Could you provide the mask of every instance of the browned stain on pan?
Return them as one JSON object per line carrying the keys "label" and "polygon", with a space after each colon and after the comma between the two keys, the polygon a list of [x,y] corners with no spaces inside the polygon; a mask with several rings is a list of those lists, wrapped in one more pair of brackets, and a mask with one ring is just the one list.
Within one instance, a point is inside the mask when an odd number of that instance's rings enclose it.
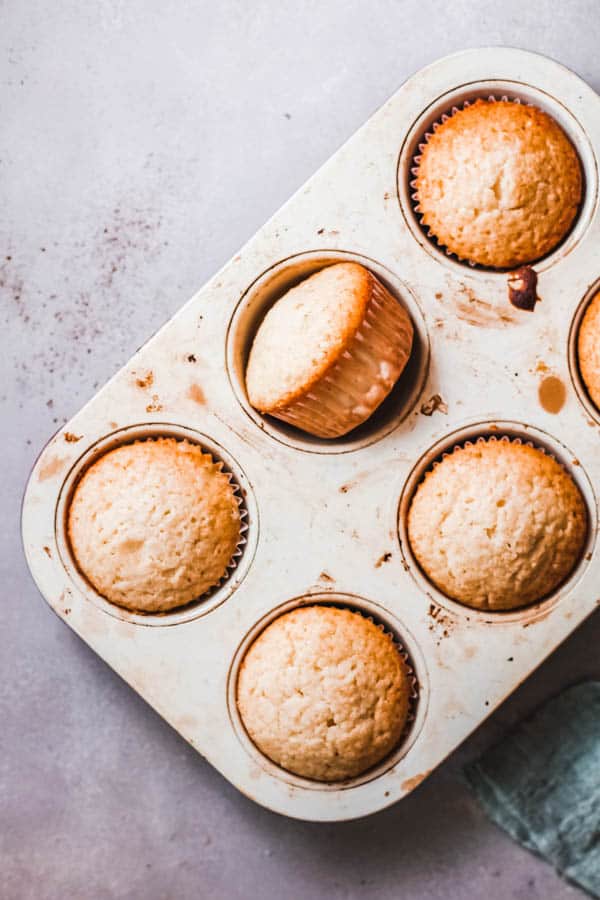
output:
{"label": "browned stain on pan", "polygon": [[516,322],[516,318],[509,309],[495,306],[489,302],[478,297],[472,288],[463,282],[453,288],[449,295],[436,295],[440,302],[452,308],[456,315],[462,320],[475,327],[501,328]]}
{"label": "browned stain on pan", "polygon": [[566,399],[566,389],[564,384],[561,379],[554,375],[548,375],[541,380],[538,386],[538,396],[539,402],[543,409],[552,414],[557,414],[564,406]]}
{"label": "browned stain on pan", "polygon": [[448,414],[448,406],[440,394],[434,394],[420,406],[420,413],[428,417],[432,416],[435,411],[439,411],[443,414]]}
{"label": "browned stain on pan", "polygon": [[370,470],[363,470],[358,472],[356,476],[353,480],[346,482],[339,487],[339,492],[344,494],[348,492],[360,484],[362,480],[369,477],[372,473]]}
{"label": "browned stain on pan", "polygon": [[324,571],[322,571],[319,576],[319,580],[322,581],[329,583],[334,582],[335,580],[328,572]]}
{"label": "browned stain on pan", "polygon": [[380,568],[383,564],[388,562],[392,558],[392,554],[389,550],[381,555],[378,559],[375,564],[375,568]]}
{"label": "browned stain on pan", "polygon": [[195,383],[192,383],[189,388],[187,397],[199,405],[203,405],[207,402],[203,391],[199,384]]}
{"label": "browned stain on pan", "polygon": [[82,435],[77,435],[71,432],[64,432],[64,440],[69,443],[75,443],[82,439]]}
{"label": "browned stain on pan", "polygon": [[[454,623],[450,615],[445,612],[441,607],[434,603],[430,603],[428,611],[428,615],[433,621],[439,625],[450,625]],[[430,631],[431,629],[434,623],[430,623]]]}
{"label": "browned stain on pan", "polygon": [[449,637],[453,628],[456,623],[453,617],[438,605],[434,603],[430,603],[428,611],[429,623],[428,630],[433,633],[436,638],[436,646],[439,646],[442,640]]}
{"label": "browned stain on pan", "polygon": [[60,472],[65,464],[68,462],[68,458],[58,457],[52,457],[45,465],[40,468],[38,479],[40,481],[46,480],[54,476]]}
{"label": "browned stain on pan", "polygon": [[401,785],[401,789],[406,792],[410,792],[420,785],[428,776],[431,770],[426,771],[416,775],[403,781]]}
{"label": "browned stain on pan", "polygon": [[152,371],[148,370],[147,372],[141,373],[134,372],[136,386],[142,389],[148,389],[153,385],[154,381],[154,375]]}
{"label": "browned stain on pan", "polygon": [[146,412],[150,413],[154,412],[158,412],[162,411],[163,407],[159,399],[158,395],[154,394],[152,397],[151,401],[146,407]]}

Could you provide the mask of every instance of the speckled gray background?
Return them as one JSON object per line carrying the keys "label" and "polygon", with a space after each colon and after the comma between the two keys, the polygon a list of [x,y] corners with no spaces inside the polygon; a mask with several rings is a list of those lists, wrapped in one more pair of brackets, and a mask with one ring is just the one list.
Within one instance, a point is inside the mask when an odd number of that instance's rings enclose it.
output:
{"label": "speckled gray background", "polygon": [[240,796],[46,608],[27,574],[19,539],[19,506],[27,474],[42,443],[118,368],[411,73],[438,56],[473,45],[508,44],[545,52],[572,67],[600,91],[598,44],[600,8],[596,0],[433,3],[429,0],[402,2],[205,2],[201,0],[1,0],[0,5],[0,259],[2,458],[0,650],[0,897],[4,900],[248,898],[382,898],[464,900],[557,900],[581,895],[487,822],[461,781],[460,768],[548,695],[585,676],[600,676],[600,616],[588,621],[478,732],[411,796],[386,812],[350,824],[305,824],[275,816]]}

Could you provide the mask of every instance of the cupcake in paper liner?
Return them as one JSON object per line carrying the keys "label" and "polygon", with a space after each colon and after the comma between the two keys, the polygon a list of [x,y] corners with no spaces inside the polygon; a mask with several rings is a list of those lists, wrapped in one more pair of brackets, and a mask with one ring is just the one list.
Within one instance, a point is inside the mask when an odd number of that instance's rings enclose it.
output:
{"label": "cupcake in paper liner", "polygon": [[600,410],[600,291],[593,296],[585,311],[579,329],[577,340],[577,357],[580,374],[589,396],[596,408]]}
{"label": "cupcake in paper liner", "polygon": [[196,443],[172,438],[142,440],[120,446],[104,454],[86,470],[76,486],[69,506],[67,526],[70,546],[79,570],[98,593],[114,604],[139,613],[161,613],[187,605],[221,584],[235,566],[245,543],[246,515],[237,486],[228,472]]}
{"label": "cupcake in paper liner", "polygon": [[290,290],[273,305],[264,318],[254,338],[246,371],[246,388],[251,405],[259,411],[276,417],[320,438],[333,438],[344,435],[364,422],[389,394],[409,359],[413,338],[413,327],[407,311],[366,268],[355,262],[344,262],[321,269]]}
{"label": "cupcake in paper liner", "polygon": [[510,99],[489,97],[456,107],[434,124],[418,148],[411,184],[415,211],[428,234],[451,255],[475,265],[497,268],[513,268],[536,261],[551,252],[566,236],[574,222],[582,199],[583,179],[579,157],[569,138],[554,118],[539,108]]}
{"label": "cupcake in paper liner", "polygon": [[412,719],[417,693],[416,682],[407,655],[384,629],[359,612],[335,606],[316,604],[296,608],[279,616],[264,629],[248,649],[240,667],[237,686],[237,704],[244,727],[259,750],[281,767],[300,776],[322,782],[335,782],[357,777],[383,760],[400,744]]}
{"label": "cupcake in paper liner", "polygon": [[567,579],[581,558],[588,528],[586,505],[578,486],[559,462],[540,448],[507,437],[483,438],[456,447],[434,464],[416,490],[408,512],[408,537],[411,548],[423,572],[437,588],[449,597],[468,606],[490,611],[515,609],[540,601]]}

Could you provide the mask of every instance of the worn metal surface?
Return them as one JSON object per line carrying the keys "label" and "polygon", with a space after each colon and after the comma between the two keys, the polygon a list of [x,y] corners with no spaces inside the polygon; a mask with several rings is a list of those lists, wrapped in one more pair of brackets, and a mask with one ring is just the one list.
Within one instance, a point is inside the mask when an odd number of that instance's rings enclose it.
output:
{"label": "worn metal surface", "polygon": [[[594,614],[412,794],[378,814],[346,823],[307,823],[274,814],[240,794],[57,617],[39,595],[22,555],[19,520],[22,491],[40,446],[180,307],[410,74],[442,55],[470,46],[505,44],[537,50],[567,64],[599,91],[595,0],[568,3],[462,0],[443,9],[433,0],[315,0],[292,4],[150,0],[102,0],[90,7],[70,0],[7,2],[2,9],[2,81],[2,241],[12,259],[9,280],[0,288],[2,315],[3,504],[0,510],[0,623],[4,648],[0,654],[0,895],[27,900],[134,898],[278,898],[378,898],[478,900],[556,900],[584,896],[486,820],[461,778],[461,768],[541,702],[580,678],[599,676],[600,615]],[[12,285],[21,281],[20,300],[13,298]]]}
{"label": "worn metal surface", "polygon": [[[415,788],[596,606],[600,552],[596,548],[596,499],[591,485],[600,483],[596,426],[570,386],[568,339],[575,311],[598,272],[593,247],[600,234],[595,153],[600,146],[600,99],[576,76],[549,59],[516,50],[469,51],[437,62],[409,80],[394,96],[94,398],[59,431],[36,462],[22,511],[25,549],[36,582],[56,612],[202,754],[245,794],[273,810],[298,818],[328,821],[355,818],[388,806]],[[235,580],[207,608],[143,622],[104,603],[75,575],[64,540],[62,509],[67,484],[99,441],[137,437],[147,424],[168,434],[171,425],[226,449],[232,470],[248,481],[249,545]],[[292,599],[333,593],[345,603],[376,603],[381,620],[397,632],[411,654],[422,687],[413,732],[394,763],[351,785],[316,785],[288,775],[262,758],[239,733],[231,690],[238,646],[263,618]],[[432,103],[451,90],[434,114],[479,92],[506,93],[542,104],[561,120],[578,147],[586,173],[586,200],[572,237],[538,267],[541,302],[532,315],[508,306],[506,275],[473,270],[446,258],[412,224],[405,187],[411,159]],[[522,436],[554,453],[577,479],[587,499],[591,526],[586,554],[572,578],[556,595],[534,608],[501,617],[472,611],[451,603],[424,585],[405,547],[400,545],[407,484],[435,451],[482,432]],[[359,435],[330,444],[298,436],[279,424],[258,422],[246,405],[240,373],[250,334],[273,279],[258,277],[275,267],[280,289],[302,269],[351,254],[366,258],[407,304],[420,328],[419,358],[410,376],[421,387],[418,398],[402,384],[394,402]],[[557,416],[554,401],[560,383],[566,396]],[[555,389],[540,393],[540,380],[553,377]]]}

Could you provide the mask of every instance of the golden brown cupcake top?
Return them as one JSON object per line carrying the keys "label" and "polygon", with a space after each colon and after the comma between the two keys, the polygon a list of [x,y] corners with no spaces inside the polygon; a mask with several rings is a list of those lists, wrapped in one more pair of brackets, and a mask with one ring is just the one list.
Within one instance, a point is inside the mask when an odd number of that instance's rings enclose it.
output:
{"label": "golden brown cupcake top", "polygon": [[494,268],[511,268],[539,259],[556,247],[568,232],[576,216],[582,196],[582,173],[578,156],[569,138],[553,118],[538,108],[506,100],[494,101],[479,100],[456,112],[438,125],[423,146],[415,181],[417,209],[423,224],[437,241],[461,259]]}
{"label": "golden brown cupcake top", "polygon": [[241,524],[239,504],[228,475],[197,445],[184,440],[165,439],[145,440],[121,446],[105,454],[86,470],[76,487],[68,512],[68,536],[78,567],[95,589],[111,602],[134,611],[159,612],[182,606],[199,597],[221,580],[232,562],[240,538]]}
{"label": "golden brown cupcake top", "polygon": [[535,447],[511,440],[479,440],[455,449],[430,470],[415,492],[408,514],[408,535],[411,548],[424,573],[447,596],[469,606],[490,610],[507,610],[531,604],[545,597],[567,578],[580,558],[587,531],[587,513],[583,498],[574,481],[556,460]]}
{"label": "golden brown cupcake top", "polygon": [[239,673],[237,691],[238,707],[245,727],[253,741],[265,755],[284,768],[301,776],[322,781],[336,781],[357,776],[382,760],[397,744],[405,727],[409,710],[410,682],[407,666],[392,639],[370,620],[357,613],[344,609],[316,605],[296,609],[277,618],[262,632],[247,651]]}
{"label": "golden brown cupcake top", "polygon": [[600,409],[600,293],[597,293],[588,305],[581,322],[578,337],[578,361],[581,376],[593,403]]}

